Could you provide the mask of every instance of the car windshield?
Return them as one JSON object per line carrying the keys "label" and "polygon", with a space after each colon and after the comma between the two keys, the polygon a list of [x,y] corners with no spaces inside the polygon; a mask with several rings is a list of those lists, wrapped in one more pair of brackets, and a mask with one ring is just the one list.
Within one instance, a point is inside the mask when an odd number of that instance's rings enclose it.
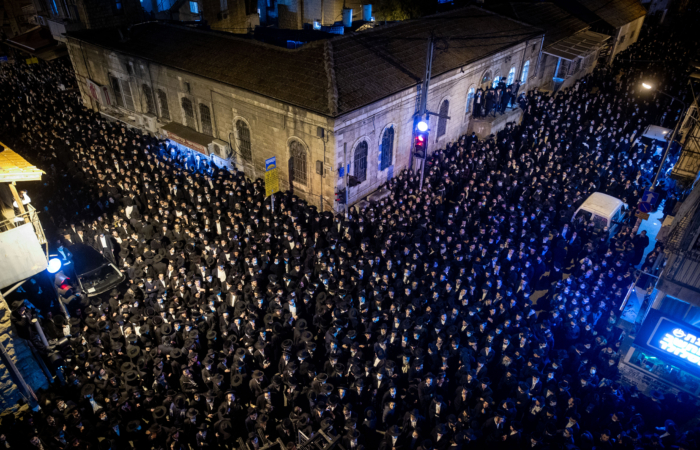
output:
{"label": "car windshield", "polygon": [[608,221],[606,217],[604,217],[597,215],[593,215],[593,221],[595,225],[594,225],[596,229],[601,229],[607,226],[608,225]]}
{"label": "car windshield", "polygon": [[80,280],[82,284],[83,289],[89,293],[93,293],[99,290],[103,287],[119,282],[120,277],[118,272],[109,264],[104,264],[104,265],[80,276]]}

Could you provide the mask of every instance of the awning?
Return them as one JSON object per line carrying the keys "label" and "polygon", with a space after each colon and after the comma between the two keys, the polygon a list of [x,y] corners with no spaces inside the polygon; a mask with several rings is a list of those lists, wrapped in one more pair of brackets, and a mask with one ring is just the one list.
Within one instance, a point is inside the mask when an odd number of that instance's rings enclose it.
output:
{"label": "awning", "polygon": [[41,177],[44,172],[32,165],[18,154],[13,151],[0,142],[0,182],[31,181],[41,180]]}
{"label": "awning", "polygon": [[657,284],[656,289],[685,302],[695,306],[700,306],[700,292],[695,288],[689,286],[685,286],[662,277]]}
{"label": "awning", "polygon": [[67,55],[67,49],[65,45],[55,40],[49,28],[42,26],[37,26],[29,30],[10,39],[6,39],[6,43],[12,47],[42,59],[48,61]]}
{"label": "awning", "polygon": [[606,35],[587,30],[575,34],[567,38],[561,40],[544,48],[543,53],[549,54],[563,59],[571,61],[579,57],[583,58],[594,52],[604,44],[610,37]]}
{"label": "awning", "polygon": [[167,135],[167,138],[198,152],[208,156],[209,152],[208,146],[214,139],[214,137],[207,135],[175,122],[171,122],[162,127],[163,132]]}

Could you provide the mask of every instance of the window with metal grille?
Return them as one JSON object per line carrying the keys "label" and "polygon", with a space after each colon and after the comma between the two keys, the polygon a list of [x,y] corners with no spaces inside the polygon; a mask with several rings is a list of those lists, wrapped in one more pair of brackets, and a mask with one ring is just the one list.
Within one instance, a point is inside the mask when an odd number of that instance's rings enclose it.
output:
{"label": "window with metal grille", "polygon": [[449,109],[449,100],[444,100],[439,110],[439,116],[437,132],[437,137],[439,138],[445,135],[446,131],[447,121],[447,117]]}
{"label": "window with metal grille", "polygon": [[394,134],[395,134],[393,126],[386,128],[382,136],[381,151],[381,157],[380,170],[385,170],[389,168],[393,162],[393,154]]}
{"label": "window with metal grille", "polygon": [[213,131],[210,111],[209,107],[203,104],[200,104],[200,115],[202,127],[202,133],[213,136]]}
{"label": "window with metal grille", "polygon": [[467,98],[466,109],[466,113],[468,114],[471,112],[475,95],[475,88],[471,87],[468,92]]}
{"label": "window with metal grille", "polygon": [[185,118],[185,125],[196,129],[194,114],[193,106],[191,100],[183,96],[181,103]]}
{"label": "window with metal grille", "polygon": [[354,175],[358,181],[362,182],[366,180],[367,174],[367,167],[368,145],[366,141],[362,141],[357,147],[355,151],[354,160]]}
{"label": "window with metal grille", "polygon": [[160,108],[161,117],[165,119],[170,119],[169,108],[167,97],[167,95],[162,89],[158,89],[157,92]]}
{"label": "window with metal grille", "polygon": [[135,111],[135,106],[130,84],[128,80],[119,80],[121,86],[122,94],[123,92],[125,106],[128,110]]}
{"label": "window with metal grille", "polygon": [[153,97],[152,90],[147,84],[142,84],[142,88],[145,99],[147,112],[155,115],[155,105]]}
{"label": "window with metal grille", "polygon": [[556,78],[564,80],[566,77],[569,72],[571,65],[571,61],[560,59],[559,61],[557,73],[555,77]]}
{"label": "window with metal grille", "polygon": [[515,67],[512,67],[509,72],[508,75],[506,84],[509,85],[513,84],[515,75]]}
{"label": "window with metal grille", "polygon": [[250,132],[248,125],[242,120],[237,120],[236,127],[238,136],[239,144],[238,148],[240,154],[244,160],[250,162],[252,159],[252,154]]}
{"label": "window with metal grille", "polygon": [[307,186],[307,157],[306,152],[302,144],[297,141],[292,141],[290,144],[290,178],[293,183]]}
{"label": "window with metal grille", "polygon": [[115,98],[117,103],[117,106],[122,107],[124,107],[124,101],[121,89],[121,86],[118,79],[115,77],[110,77],[110,79],[114,93]]}
{"label": "window with metal grille", "polygon": [[526,61],[523,67],[521,78],[521,84],[525,84],[527,82],[529,71],[530,61]]}

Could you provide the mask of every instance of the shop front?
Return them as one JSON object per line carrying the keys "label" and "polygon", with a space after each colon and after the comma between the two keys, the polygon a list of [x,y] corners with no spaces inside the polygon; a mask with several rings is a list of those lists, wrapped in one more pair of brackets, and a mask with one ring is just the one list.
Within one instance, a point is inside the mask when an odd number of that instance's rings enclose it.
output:
{"label": "shop front", "polygon": [[649,395],[653,391],[676,394],[682,391],[696,397],[700,396],[700,328],[679,318],[678,314],[666,313],[658,309],[651,309],[622,360],[619,366],[623,380],[630,385],[635,385],[641,391]]}

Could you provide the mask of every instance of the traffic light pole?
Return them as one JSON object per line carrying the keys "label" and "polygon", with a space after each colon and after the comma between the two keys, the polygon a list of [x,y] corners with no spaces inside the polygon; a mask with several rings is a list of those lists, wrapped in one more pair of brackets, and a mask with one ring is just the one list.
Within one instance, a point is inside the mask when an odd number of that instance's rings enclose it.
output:
{"label": "traffic light pole", "polygon": [[348,171],[347,156],[347,143],[344,143],[343,163],[344,165],[343,170],[344,168],[344,182],[345,208],[344,206],[345,212],[345,216],[347,220],[348,217],[348,202],[349,198],[348,189],[348,175],[349,169]]}
{"label": "traffic light pole", "polygon": [[[427,97],[431,75],[434,44],[434,38],[432,32],[428,40],[426,60],[426,69],[421,90],[421,98],[419,114],[422,121],[426,114],[427,104]],[[421,163],[421,170],[419,192],[422,192],[424,180],[425,162],[427,158],[427,143],[426,141],[425,149],[425,153],[423,156]],[[415,125],[414,127],[414,134],[415,132]],[[414,137],[414,143],[415,141],[415,135]]]}

